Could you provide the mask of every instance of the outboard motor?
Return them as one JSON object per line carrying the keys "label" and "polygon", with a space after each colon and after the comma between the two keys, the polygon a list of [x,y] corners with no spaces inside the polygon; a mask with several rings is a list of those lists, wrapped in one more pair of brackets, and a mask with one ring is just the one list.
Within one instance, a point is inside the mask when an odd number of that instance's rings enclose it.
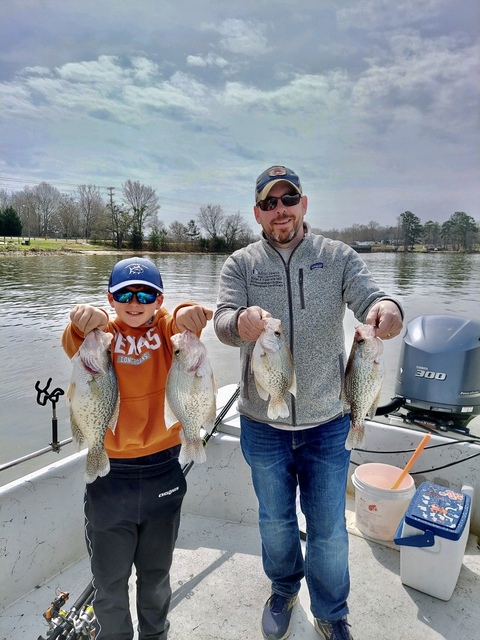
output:
{"label": "outboard motor", "polygon": [[415,422],[442,428],[459,428],[468,433],[467,424],[471,419],[480,414],[480,321],[447,315],[431,315],[416,317],[408,323],[398,367],[395,390],[396,396],[403,399],[402,406],[409,411],[408,418]]}

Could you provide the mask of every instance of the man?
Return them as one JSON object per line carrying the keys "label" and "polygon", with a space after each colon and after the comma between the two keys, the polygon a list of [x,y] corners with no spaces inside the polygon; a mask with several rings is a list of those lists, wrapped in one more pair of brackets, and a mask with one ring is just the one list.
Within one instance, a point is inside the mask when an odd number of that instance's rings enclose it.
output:
{"label": "man", "polygon": [[[251,469],[253,485],[259,502],[259,523],[264,571],[271,581],[271,594],[265,605],[262,618],[262,635],[269,640],[282,640],[290,634],[291,617],[302,578],[306,578],[315,628],[320,637],[329,640],[353,640],[347,620],[349,591],[348,544],[345,516],[346,487],[350,452],[344,447],[350,424],[349,416],[344,414],[341,396],[346,360],[343,320],[347,306],[360,322],[374,325],[378,338],[387,339],[398,335],[402,328],[402,312],[398,304],[380,289],[358,254],[344,243],[313,234],[304,220],[308,205],[298,175],[286,166],[273,166],[262,173],[256,180],[254,215],[263,230],[261,240],[235,252],[227,259],[221,272],[218,302],[214,320],[215,333],[223,343],[240,347],[242,379],[238,406],[241,417],[241,445],[244,456]],[[252,350],[268,316],[280,319],[293,356],[297,382],[296,397],[286,394],[290,417],[273,421],[267,417],[267,403],[258,396],[250,366]],[[296,513],[297,487],[307,527],[306,551],[303,557]]]}

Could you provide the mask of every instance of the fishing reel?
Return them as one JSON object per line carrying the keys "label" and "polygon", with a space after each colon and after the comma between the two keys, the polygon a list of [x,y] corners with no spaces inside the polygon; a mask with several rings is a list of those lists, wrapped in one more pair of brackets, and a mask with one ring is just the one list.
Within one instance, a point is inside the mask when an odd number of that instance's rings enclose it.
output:
{"label": "fishing reel", "polygon": [[60,592],[43,615],[48,624],[48,628],[46,638],[40,635],[37,640],[91,640],[95,638],[96,632],[94,623],[96,619],[93,608],[90,602],[93,591],[89,586],[87,596],[85,597],[86,590],[68,612],[63,608],[69,597],[69,592]]}

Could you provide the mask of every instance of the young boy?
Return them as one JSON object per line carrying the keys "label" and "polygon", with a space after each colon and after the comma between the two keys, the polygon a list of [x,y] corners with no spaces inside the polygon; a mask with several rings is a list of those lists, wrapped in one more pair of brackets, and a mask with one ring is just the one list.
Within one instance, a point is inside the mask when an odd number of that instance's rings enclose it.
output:
{"label": "young boy", "polygon": [[105,311],[87,304],[75,305],[70,313],[70,322],[62,335],[62,344],[69,358],[75,354],[87,333],[96,328],[110,332],[114,335],[111,351],[120,397],[120,413],[114,434],[108,428],[104,442],[111,464],[111,472],[86,486],[85,499],[86,537],[95,589],[94,609],[98,622],[98,640],[132,640],[134,632],[129,607],[128,582],[134,564],[137,576],[137,611],[139,623],[139,640],[166,640],[169,626],[167,616],[171,595],[169,572],[179,526],[181,505],[186,489],[186,482],[178,461],[180,446],[180,425],[167,431],[164,421],[165,384],[172,357],[171,335],[188,329],[198,334],[212,317],[212,310],[194,303],[182,303],[171,314],[162,306],[164,298],[162,278],[155,264],[151,260],[135,257],[122,260],[115,264],[108,284],[108,300],[118,316],[111,321]]}

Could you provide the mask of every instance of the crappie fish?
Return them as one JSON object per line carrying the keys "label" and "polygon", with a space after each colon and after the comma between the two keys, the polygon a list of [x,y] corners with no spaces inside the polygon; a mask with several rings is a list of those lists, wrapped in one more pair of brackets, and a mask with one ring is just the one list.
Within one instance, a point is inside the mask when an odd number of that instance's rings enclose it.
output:
{"label": "crappie fish", "polygon": [[78,351],[72,358],[73,369],[70,383],[66,395],[67,402],[70,406],[70,420],[73,439],[79,450],[86,441],[88,448],[86,460],[85,481],[90,484],[98,477],[104,477],[110,470],[109,458],[104,447],[104,437],[108,427],[115,431],[119,410],[119,398],[117,382],[110,356],[110,347],[113,334],[94,329],[88,333]]}
{"label": "crappie fish", "polygon": [[346,369],[343,396],[345,410],[350,410],[351,425],[346,443],[346,449],[364,448],[365,436],[364,420],[367,415],[372,419],[375,414],[380,398],[381,389],[384,377],[384,364],[381,358],[383,351],[383,342],[375,336],[375,330],[373,326],[364,324],[356,327],[354,339]]}
{"label": "crappie fish", "polygon": [[166,384],[165,413],[165,421],[167,429],[179,421],[182,426],[182,445],[178,461],[183,465],[189,462],[204,463],[206,459],[201,432],[202,428],[209,432],[213,430],[216,414],[216,384],[205,346],[193,332],[187,330],[171,337],[174,354],[173,361],[168,374]]}
{"label": "crappie fish", "polygon": [[257,391],[260,397],[266,401],[270,398],[267,414],[270,419],[284,418],[289,416],[289,409],[284,398],[287,391],[296,396],[296,378],[292,356],[283,333],[280,320],[273,318],[264,318],[265,327],[255,344],[251,359],[251,368],[254,378]]}

